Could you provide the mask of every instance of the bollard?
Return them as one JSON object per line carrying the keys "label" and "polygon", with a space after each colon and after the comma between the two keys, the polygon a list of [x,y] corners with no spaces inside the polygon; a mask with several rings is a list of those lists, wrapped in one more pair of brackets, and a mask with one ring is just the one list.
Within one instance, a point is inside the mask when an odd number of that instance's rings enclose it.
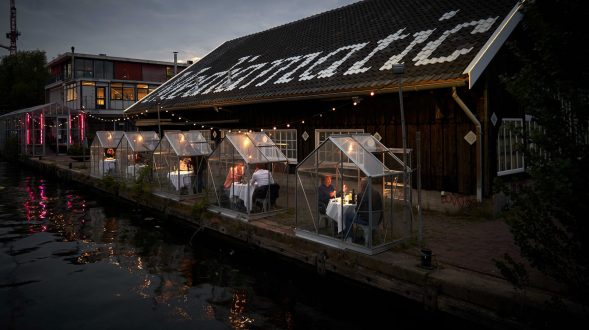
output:
{"label": "bollard", "polygon": [[421,251],[421,262],[420,266],[423,268],[430,269],[432,269],[432,253],[431,249],[427,248],[422,248]]}

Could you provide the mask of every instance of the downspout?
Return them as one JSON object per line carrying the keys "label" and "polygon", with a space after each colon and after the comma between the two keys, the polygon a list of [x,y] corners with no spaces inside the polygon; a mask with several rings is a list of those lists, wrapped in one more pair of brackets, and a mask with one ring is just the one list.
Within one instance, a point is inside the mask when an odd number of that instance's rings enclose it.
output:
{"label": "downspout", "polygon": [[456,87],[452,87],[452,97],[464,112],[475,125],[476,127],[476,133],[478,144],[477,176],[477,200],[479,203],[482,202],[482,166],[483,162],[482,143],[482,131],[481,124],[477,118],[460,98],[457,94]]}

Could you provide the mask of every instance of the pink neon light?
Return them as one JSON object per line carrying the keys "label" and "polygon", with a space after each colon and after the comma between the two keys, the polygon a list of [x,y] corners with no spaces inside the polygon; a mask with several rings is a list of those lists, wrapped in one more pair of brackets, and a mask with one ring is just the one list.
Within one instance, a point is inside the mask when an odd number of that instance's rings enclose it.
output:
{"label": "pink neon light", "polygon": [[42,112],[40,115],[40,143],[43,144],[44,142],[44,117]]}
{"label": "pink neon light", "polygon": [[81,135],[81,140],[84,141],[85,137],[85,121],[86,119],[84,114],[80,114],[80,126],[81,132],[80,137]]}
{"label": "pink neon light", "polygon": [[68,121],[69,143],[71,145],[73,144],[72,137],[72,118],[70,114],[68,117]]}
{"label": "pink neon light", "polygon": [[31,144],[30,127],[30,115],[28,112],[26,115],[25,133],[26,139],[26,143],[27,145]]}

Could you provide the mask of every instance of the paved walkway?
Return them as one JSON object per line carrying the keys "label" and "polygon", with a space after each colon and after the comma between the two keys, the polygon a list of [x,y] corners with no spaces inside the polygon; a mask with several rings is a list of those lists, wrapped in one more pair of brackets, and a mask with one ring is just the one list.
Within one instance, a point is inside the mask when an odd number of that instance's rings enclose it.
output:
{"label": "paved walkway", "polygon": [[435,212],[424,212],[424,246],[430,248],[434,255],[432,259],[442,266],[447,265],[493,276],[503,278],[495,264],[494,260],[503,260],[503,256],[506,252],[517,261],[526,265],[530,278],[530,286],[556,292],[560,290],[559,285],[553,280],[545,276],[537,270],[531,267],[521,256],[519,249],[515,244],[508,226],[502,219],[488,219],[467,215],[447,215]]}

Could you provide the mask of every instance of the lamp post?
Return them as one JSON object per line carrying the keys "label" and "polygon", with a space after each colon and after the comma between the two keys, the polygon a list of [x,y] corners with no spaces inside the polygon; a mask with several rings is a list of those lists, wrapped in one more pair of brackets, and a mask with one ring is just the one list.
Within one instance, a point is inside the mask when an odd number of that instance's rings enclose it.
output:
{"label": "lamp post", "polygon": [[162,137],[161,127],[160,120],[160,113],[161,101],[161,97],[158,95],[156,98],[157,117],[158,129],[158,133],[161,140]]}
{"label": "lamp post", "polygon": [[409,204],[408,197],[408,179],[407,156],[407,148],[406,125],[405,120],[403,100],[402,87],[402,76],[404,73],[405,67],[403,63],[399,64],[393,64],[393,70],[394,74],[399,75],[399,97],[400,109],[401,123],[402,133],[403,167],[403,194],[405,203],[404,214],[405,219],[409,218],[408,217],[408,208]]}

